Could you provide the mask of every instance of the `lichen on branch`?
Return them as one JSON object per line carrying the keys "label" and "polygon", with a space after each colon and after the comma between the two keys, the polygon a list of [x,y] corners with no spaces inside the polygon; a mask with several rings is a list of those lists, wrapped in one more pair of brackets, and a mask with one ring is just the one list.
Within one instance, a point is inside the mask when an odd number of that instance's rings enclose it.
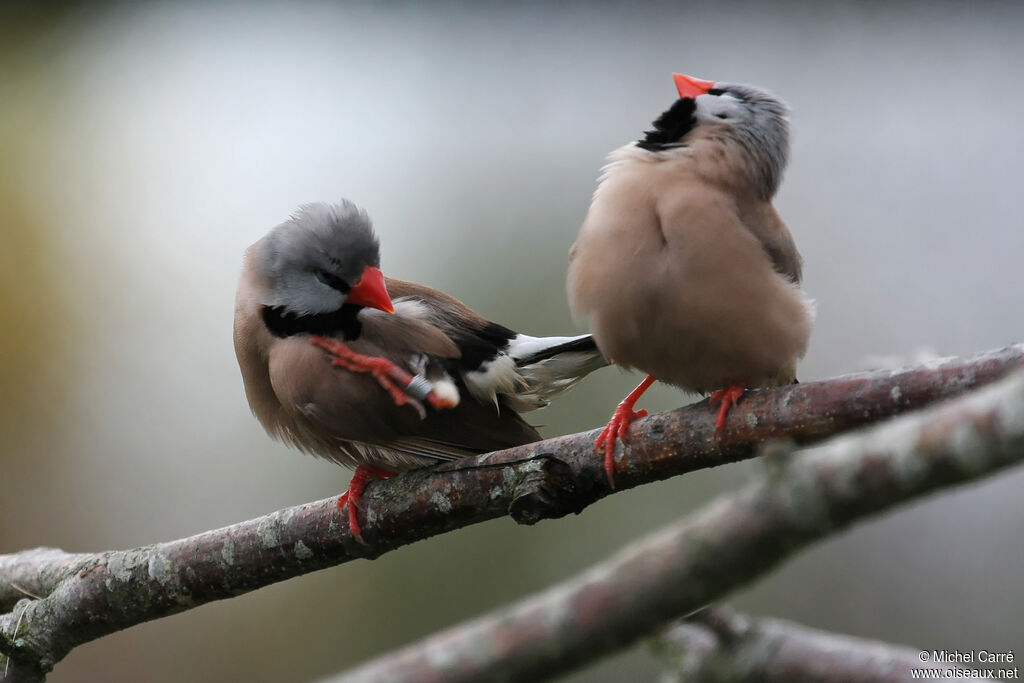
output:
{"label": "lichen on branch", "polygon": [[[123,551],[70,554],[54,549],[37,549],[0,557],[0,610],[14,610],[0,617],[0,655],[12,655],[5,670],[42,676],[76,646],[130,626],[358,558],[372,558],[406,544],[454,529],[510,514],[523,524],[576,512],[612,493],[593,447],[596,429],[411,472],[369,485],[364,496],[366,545],[357,544],[333,498],[285,509],[266,516],[186,538]],[[1024,346],[1017,345],[965,360],[951,359],[896,371],[874,372],[749,393],[732,412],[724,434],[715,437],[713,413],[704,402],[638,421],[629,432],[629,447],[619,451],[616,478],[617,491],[691,471],[752,457],[765,442],[782,438],[795,447],[967,392],[990,382],[1024,364]],[[857,513],[864,500],[839,500],[839,489],[823,495],[839,516]],[[902,460],[909,475],[920,468],[920,463]],[[950,482],[971,476],[953,467]],[[724,566],[711,572],[740,580]],[[866,465],[887,472],[885,463],[865,460]],[[763,556],[769,558],[786,554],[780,546]],[[813,520],[828,531],[836,520]],[[823,532],[815,525],[807,537]]]}

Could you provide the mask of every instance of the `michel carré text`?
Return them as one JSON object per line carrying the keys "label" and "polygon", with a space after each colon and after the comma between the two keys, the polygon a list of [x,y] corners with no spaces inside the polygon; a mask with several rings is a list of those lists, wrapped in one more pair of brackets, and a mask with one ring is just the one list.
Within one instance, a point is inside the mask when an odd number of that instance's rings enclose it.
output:
{"label": "michel carr\u00e9 text", "polygon": [[931,652],[931,661],[946,663],[992,663],[1013,662],[1015,658],[1012,650],[1005,652],[996,652],[985,650],[969,650],[965,651],[953,650],[940,650]]}

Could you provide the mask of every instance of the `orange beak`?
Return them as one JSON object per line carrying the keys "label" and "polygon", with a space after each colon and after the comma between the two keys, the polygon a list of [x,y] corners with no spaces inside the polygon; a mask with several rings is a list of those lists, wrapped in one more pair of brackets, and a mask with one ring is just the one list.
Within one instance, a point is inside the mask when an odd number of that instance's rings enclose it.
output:
{"label": "orange beak", "polygon": [[697,78],[674,72],[673,76],[680,98],[695,98],[700,95],[705,94],[714,87],[716,82]]}
{"label": "orange beak", "polygon": [[380,269],[372,266],[367,266],[362,275],[349,292],[346,299],[347,303],[378,309],[390,313],[394,313],[394,307],[387,291],[383,274]]}

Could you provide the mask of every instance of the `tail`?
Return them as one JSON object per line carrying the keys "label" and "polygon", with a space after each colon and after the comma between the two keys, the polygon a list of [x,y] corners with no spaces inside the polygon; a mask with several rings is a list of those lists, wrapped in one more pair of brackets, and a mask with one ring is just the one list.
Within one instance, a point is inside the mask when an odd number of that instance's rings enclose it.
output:
{"label": "tail", "polygon": [[587,334],[574,337],[552,337],[538,338],[520,334],[510,341],[509,345],[508,354],[516,361],[517,367],[527,366],[547,360],[564,353],[580,353],[603,358],[598,349],[592,335]]}
{"label": "tail", "polygon": [[607,365],[607,361],[597,347],[591,334],[574,337],[546,337],[538,338],[520,334],[509,342],[507,353],[515,362],[520,381],[514,394],[504,396],[512,410],[523,412],[543,407],[549,404],[552,398],[570,389],[591,372]]}

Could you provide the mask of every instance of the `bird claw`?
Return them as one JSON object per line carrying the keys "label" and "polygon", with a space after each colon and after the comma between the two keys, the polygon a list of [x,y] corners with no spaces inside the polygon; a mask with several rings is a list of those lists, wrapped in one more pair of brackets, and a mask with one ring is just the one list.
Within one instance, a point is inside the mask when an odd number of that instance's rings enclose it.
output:
{"label": "bird claw", "polygon": [[417,412],[420,420],[424,420],[426,418],[427,414],[426,410],[422,402],[411,397],[407,397],[407,404],[412,406]]}
{"label": "bird claw", "polygon": [[737,403],[739,399],[746,391],[745,387],[741,385],[733,385],[713,392],[709,399],[709,405],[713,407],[717,402],[721,401],[721,405],[716,419],[715,428],[715,436],[718,436],[724,428],[727,415],[731,407]]}
{"label": "bird claw", "polygon": [[421,420],[426,418],[426,410],[422,402],[409,395],[396,379],[396,377],[409,377],[410,383],[413,378],[391,361],[385,358],[370,356],[354,352],[344,344],[319,336],[311,336],[311,343],[327,351],[332,357],[332,365],[354,372],[370,374],[391,397],[397,407],[409,405],[416,410]]}
{"label": "bird claw", "polygon": [[398,473],[374,466],[368,465],[360,465],[354,473],[350,481],[348,490],[337,499],[338,508],[344,511],[347,507],[347,514],[350,532],[357,542],[363,545],[367,545],[361,534],[361,526],[358,521],[357,512],[362,494],[367,484],[374,479],[386,479],[394,476]]}
{"label": "bird claw", "polygon": [[613,415],[595,442],[595,449],[600,453],[603,446],[604,454],[604,466],[609,486],[615,489],[614,478],[614,450],[616,438],[620,440],[625,444],[625,435],[632,421],[647,416],[648,412],[644,409],[634,411],[631,404],[624,401],[618,405]]}
{"label": "bird claw", "polygon": [[621,439],[625,445],[625,435],[631,422],[636,419],[644,417],[648,414],[646,410],[633,411],[633,407],[643,394],[656,380],[653,375],[649,375],[618,405],[612,417],[597,439],[594,445],[599,454],[604,445],[604,467],[610,488],[615,489],[614,476],[614,447],[616,438]]}
{"label": "bird claw", "polygon": [[411,370],[414,375],[425,375],[428,362],[429,359],[427,355],[422,353],[417,353],[413,355],[408,364]]}

